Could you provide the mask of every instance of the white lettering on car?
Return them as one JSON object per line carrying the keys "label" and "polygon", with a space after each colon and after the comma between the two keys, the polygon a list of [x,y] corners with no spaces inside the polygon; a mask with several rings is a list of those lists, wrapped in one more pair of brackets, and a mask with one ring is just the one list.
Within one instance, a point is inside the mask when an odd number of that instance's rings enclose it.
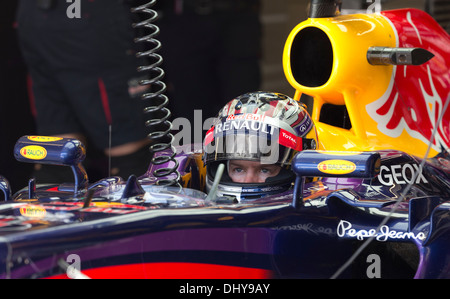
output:
{"label": "white lettering on car", "polygon": [[[386,186],[391,186],[395,184],[402,185],[413,183],[419,184],[420,183],[428,183],[428,181],[422,173],[417,174],[419,171],[419,166],[416,164],[406,164],[402,165],[394,165],[388,166],[382,165],[380,168],[380,172],[378,176],[380,183]],[[413,182],[414,177],[416,177],[415,182]]]}

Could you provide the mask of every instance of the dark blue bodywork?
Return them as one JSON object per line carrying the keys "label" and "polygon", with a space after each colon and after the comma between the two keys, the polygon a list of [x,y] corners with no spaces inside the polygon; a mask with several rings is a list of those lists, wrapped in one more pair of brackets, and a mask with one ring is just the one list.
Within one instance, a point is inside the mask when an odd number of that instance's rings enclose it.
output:
{"label": "dark blue bodywork", "polygon": [[[285,193],[237,203],[227,198],[208,197],[194,186],[203,179],[193,180],[192,173],[201,175],[202,171],[195,162],[201,153],[179,148],[177,158],[181,175],[189,188],[155,186],[156,179],[150,176],[156,166],[150,165],[148,172],[139,178],[132,176],[126,181],[118,177],[107,178],[91,184],[79,184],[74,188],[67,184],[43,186],[31,179],[29,187],[11,196],[6,179],[1,179],[6,201],[0,203],[0,278],[24,278],[67,277],[72,264],[83,275],[93,278],[330,278],[340,269],[339,278],[369,278],[373,255],[379,258],[380,278],[450,278],[450,183],[447,157],[438,157],[425,161],[398,151],[385,151],[365,153],[348,153],[305,151],[296,156],[293,166],[297,179],[292,189]],[[370,236],[374,238],[347,268],[341,268]],[[71,162],[64,159],[64,165],[80,167],[82,159],[76,158]],[[36,143],[54,154],[59,151],[48,144]],[[20,140],[16,148],[20,149],[25,145]],[[80,148],[74,146],[73,151],[80,153]],[[73,172],[79,183],[78,170]],[[55,142],[68,143],[67,139]]]}

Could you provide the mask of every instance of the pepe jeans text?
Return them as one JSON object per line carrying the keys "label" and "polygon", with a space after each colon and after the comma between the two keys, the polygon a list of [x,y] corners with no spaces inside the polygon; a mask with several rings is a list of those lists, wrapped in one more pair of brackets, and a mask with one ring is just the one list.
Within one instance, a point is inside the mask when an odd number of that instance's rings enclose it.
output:
{"label": "pepe jeans text", "polygon": [[395,239],[401,239],[405,240],[408,239],[421,240],[425,240],[426,236],[422,231],[416,234],[412,232],[405,232],[392,230],[389,226],[385,225],[381,226],[378,233],[376,229],[365,230],[363,229],[355,229],[349,221],[341,220],[338,225],[337,230],[337,235],[340,237],[348,236],[346,237],[354,237],[357,239],[362,241],[366,238],[375,237],[377,241],[386,242],[384,241]]}

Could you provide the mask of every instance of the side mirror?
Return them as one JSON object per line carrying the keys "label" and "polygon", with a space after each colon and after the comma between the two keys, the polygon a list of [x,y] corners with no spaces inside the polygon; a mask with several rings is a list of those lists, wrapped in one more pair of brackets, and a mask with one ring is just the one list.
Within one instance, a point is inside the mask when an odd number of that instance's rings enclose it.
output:
{"label": "side mirror", "polygon": [[10,184],[8,180],[2,176],[0,176],[0,190],[3,192],[5,201],[7,201],[11,199],[11,195],[12,193]]}
{"label": "side mirror", "polygon": [[293,198],[293,206],[296,208],[303,206],[303,193],[305,177],[336,177],[359,178],[373,178],[379,173],[381,162],[380,154],[375,152],[359,152],[331,151],[306,150],[298,153],[293,161],[292,169],[296,175]]}
{"label": "side mirror", "polygon": [[69,188],[74,192],[75,196],[79,193],[86,190],[88,186],[88,179],[86,171],[82,165],[82,162],[87,154],[84,146],[78,139],[56,137],[38,136],[22,136],[16,143],[14,149],[14,155],[16,159],[21,162],[49,164],[55,165],[68,166],[72,169],[75,181],[73,188]]}

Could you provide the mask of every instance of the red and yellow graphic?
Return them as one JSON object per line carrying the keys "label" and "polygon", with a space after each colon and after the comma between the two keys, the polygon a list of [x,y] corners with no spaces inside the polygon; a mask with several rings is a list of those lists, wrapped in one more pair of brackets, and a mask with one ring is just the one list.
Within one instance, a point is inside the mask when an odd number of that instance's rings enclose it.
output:
{"label": "red and yellow graphic", "polygon": [[47,151],[44,147],[33,145],[28,145],[30,146],[26,146],[20,149],[20,154],[25,158],[35,160],[41,160],[46,158],[47,156]]}
{"label": "red and yellow graphic", "polygon": [[319,163],[317,167],[319,171],[320,171],[327,174],[336,174],[340,175],[352,173],[356,169],[356,165],[353,162],[344,160],[327,160],[320,163]]}
{"label": "red and yellow graphic", "polygon": [[32,141],[39,142],[48,142],[59,141],[63,139],[64,138],[59,137],[47,136],[27,136],[28,139]]}
{"label": "red and yellow graphic", "polygon": [[[371,14],[355,14],[321,18],[309,18],[294,28],[287,39],[283,55],[283,65],[286,77],[295,91],[294,99],[299,101],[302,94],[306,94],[314,98],[311,116],[317,129],[321,150],[364,151],[390,149],[396,149],[418,156],[424,156],[431,141],[432,146],[431,157],[442,151],[450,149],[450,108],[445,112],[441,124],[437,123],[450,92],[450,36],[431,16],[420,10],[414,9],[399,9]],[[429,61],[415,65],[390,64],[376,65],[368,62],[368,50],[375,47],[394,49],[423,49],[434,55]],[[325,105],[345,106],[347,113],[346,117],[350,123],[349,127],[331,125],[321,119],[321,112]],[[436,136],[432,136],[433,128],[437,128]]]}
{"label": "red and yellow graphic", "polygon": [[46,215],[46,209],[40,206],[36,205],[27,205],[25,206],[20,208],[20,213],[23,217],[24,216],[32,218],[44,218]]}

